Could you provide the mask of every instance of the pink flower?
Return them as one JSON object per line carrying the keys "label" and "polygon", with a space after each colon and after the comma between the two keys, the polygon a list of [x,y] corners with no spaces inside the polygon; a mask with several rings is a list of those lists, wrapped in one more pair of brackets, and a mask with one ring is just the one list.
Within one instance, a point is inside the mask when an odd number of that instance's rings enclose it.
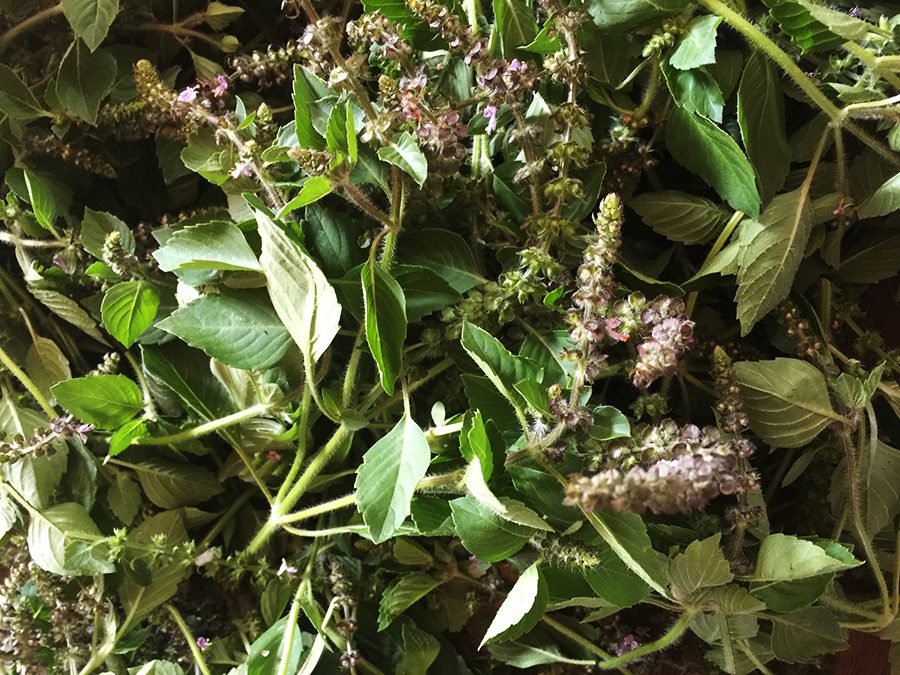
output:
{"label": "pink flower", "polygon": [[526,67],[519,59],[515,58],[508,64],[508,70],[512,72],[525,71]]}
{"label": "pink flower", "polygon": [[220,97],[224,96],[227,92],[229,88],[229,81],[224,75],[220,74],[215,77],[216,86],[213,88],[212,92],[215,97]]}
{"label": "pink flower", "polygon": [[197,647],[202,651],[206,649],[211,645],[212,641],[206,637],[200,636],[196,638]]}
{"label": "pink flower", "polygon": [[624,342],[629,339],[629,335],[626,333],[621,333],[616,330],[622,323],[619,319],[613,318],[605,319],[605,326],[607,334],[612,338],[620,342]]}
{"label": "pink flower", "polygon": [[496,130],[497,126],[497,109],[494,105],[486,106],[483,112],[483,116],[488,119],[488,122],[486,130],[488,134],[489,134]]}
{"label": "pink flower", "polygon": [[197,98],[198,94],[198,86],[191,86],[193,87],[188,87],[179,93],[177,99],[178,102],[188,103],[192,102]]}
{"label": "pink flower", "polygon": [[242,177],[250,177],[252,174],[251,162],[248,160],[243,160],[238,162],[230,173],[230,176],[235,179]]}

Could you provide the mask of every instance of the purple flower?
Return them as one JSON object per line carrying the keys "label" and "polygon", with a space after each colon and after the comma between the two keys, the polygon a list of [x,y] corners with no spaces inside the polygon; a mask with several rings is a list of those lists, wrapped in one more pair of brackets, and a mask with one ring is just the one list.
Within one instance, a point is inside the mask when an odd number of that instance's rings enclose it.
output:
{"label": "purple flower", "polygon": [[197,647],[202,651],[206,650],[213,642],[209,639],[200,635],[196,640]]}
{"label": "purple flower", "polygon": [[524,71],[526,69],[526,65],[516,58],[514,58],[508,65],[508,70],[512,72]]}
{"label": "purple flower", "polygon": [[224,75],[220,74],[215,77],[216,86],[213,88],[212,92],[215,97],[220,97],[224,96],[227,92],[229,88],[229,81]]}
{"label": "purple flower", "polygon": [[640,646],[640,644],[632,634],[627,634],[613,650],[616,656],[621,656],[626,653],[632,651]]}
{"label": "purple flower", "polygon": [[496,130],[497,126],[497,109],[494,105],[490,105],[486,106],[483,112],[483,116],[488,119],[488,122],[486,130],[489,135]]}
{"label": "purple flower", "polygon": [[187,103],[193,102],[197,98],[198,94],[198,86],[193,86],[186,88],[179,93],[177,99],[178,102]]}
{"label": "purple flower", "polygon": [[242,177],[250,177],[252,174],[251,160],[241,160],[235,165],[234,169],[230,172],[230,176],[236,179]]}

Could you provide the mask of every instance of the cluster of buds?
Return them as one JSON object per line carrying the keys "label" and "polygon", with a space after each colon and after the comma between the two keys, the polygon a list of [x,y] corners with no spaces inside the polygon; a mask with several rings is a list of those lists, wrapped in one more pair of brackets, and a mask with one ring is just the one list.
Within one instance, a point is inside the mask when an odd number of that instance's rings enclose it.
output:
{"label": "cluster of buds", "polygon": [[24,139],[24,152],[29,155],[36,155],[58,159],[84,171],[106,178],[115,178],[116,170],[112,164],[98,154],[82,147],[78,147],[59,138],[53,133],[36,133],[28,136]]}
{"label": "cluster of buds", "polygon": [[520,98],[523,93],[530,90],[535,77],[526,63],[514,58],[510,61],[502,60],[495,60],[490,63],[478,74],[476,79],[477,83],[493,100],[503,102],[512,102]]}
{"label": "cluster of buds", "polygon": [[409,44],[402,40],[398,27],[378,10],[363,14],[360,18],[347,23],[346,31],[350,44],[359,47],[371,45],[384,56],[390,58],[406,57],[412,52]]}
{"label": "cluster of buds", "polygon": [[463,142],[467,135],[467,126],[461,122],[459,114],[455,111],[436,116],[421,123],[416,132],[417,137],[421,140],[421,148],[427,159],[429,171],[429,179],[433,176],[437,179],[457,174],[466,156],[466,147]]}
{"label": "cluster of buds", "polygon": [[797,355],[817,361],[822,356],[823,344],[819,337],[812,331],[809,321],[803,317],[797,305],[791,301],[785,301],[778,307],[778,318],[789,340],[795,344]]}
{"label": "cluster of buds", "polygon": [[738,434],[745,430],[749,424],[749,419],[744,411],[739,388],[736,381],[732,361],[723,348],[717,346],[713,351],[712,364],[712,374],[717,397],[716,410],[718,414],[720,428],[729,433]]}
{"label": "cluster of buds", "polygon": [[649,337],[637,348],[638,358],[633,375],[633,385],[639,389],[645,389],[659,377],[674,375],[677,371],[680,358],[692,345],[694,323],[684,316],[685,306],[682,300],[661,296],[651,302],[640,318],[649,329]]}
{"label": "cluster of buds", "polygon": [[317,150],[309,148],[290,148],[287,153],[291,160],[297,163],[304,172],[311,176],[315,176],[322,175],[328,172],[332,158],[331,153],[326,150]]}
{"label": "cluster of buds", "polygon": [[231,59],[230,65],[235,78],[249,84],[253,84],[260,88],[268,88],[285,84],[291,80],[293,64],[303,62],[306,52],[304,47],[292,41],[283,45],[271,47],[264,51],[255,51],[249,54],[238,55]]}
{"label": "cluster of buds", "polygon": [[621,465],[633,464],[630,468],[611,467],[592,476],[572,475],[566,490],[565,504],[579,506],[587,512],[603,508],[640,513],[668,514],[683,513],[702,508],[719,495],[738,494],[755,487],[755,477],[749,477],[741,468],[741,460],[751,455],[755,448],[749,441],[723,437],[715,427],[698,428],[692,424],[679,428],[670,419],[647,431],[633,450],[613,452],[622,459]]}
{"label": "cluster of buds", "polygon": [[568,428],[572,429],[581,427],[587,429],[593,426],[594,419],[593,414],[587,406],[578,404],[573,405],[562,395],[562,391],[559,385],[552,385],[548,391],[549,404],[548,405],[551,415]]}
{"label": "cluster of buds", "polygon": [[685,30],[683,23],[673,19],[666,19],[660,28],[656,30],[644,48],[642,54],[645,58],[658,55],[665,50],[673,46],[679,37]]}
{"label": "cluster of buds", "polygon": [[83,442],[87,441],[88,435],[93,429],[92,425],[80,422],[69,415],[52,420],[48,428],[36,430],[28,439],[20,435],[15,436],[0,444],[0,463],[11,462],[26,456],[42,457],[51,455],[56,452],[55,443],[74,437]]}
{"label": "cluster of buds", "polygon": [[109,103],[101,107],[98,116],[97,126],[101,128],[110,128],[118,138],[125,140],[135,140],[158,134],[167,138],[182,139],[189,135],[190,130],[184,130],[182,122],[175,113],[175,104],[178,95],[176,91],[163,82],[153,65],[144,58],[135,63],[133,70],[133,79],[137,94],[134,100],[124,103]]}
{"label": "cluster of buds", "polygon": [[126,277],[132,276],[136,271],[140,264],[136,256],[128,252],[123,245],[121,233],[118,231],[113,231],[108,234],[104,241],[102,249],[102,258],[104,263],[108,265],[113,272],[119,276]]}
{"label": "cluster of buds", "polygon": [[564,540],[560,537],[544,541],[534,541],[533,543],[540,551],[542,559],[550,566],[578,571],[596,569],[602,565],[602,558],[597,552],[585,544],[574,540]]}
{"label": "cluster of buds", "polygon": [[560,277],[565,270],[556,258],[542,248],[538,247],[529,247],[518,252],[519,264],[517,268],[503,273],[500,278],[500,283],[506,295],[519,303],[523,303],[537,294],[546,291],[546,282]]}
{"label": "cluster of buds", "polygon": [[329,580],[336,605],[336,610],[342,614],[341,619],[337,625],[337,630],[346,641],[346,647],[340,658],[341,667],[345,670],[353,671],[360,659],[360,654],[353,646],[353,639],[358,629],[356,618],[356,598],[351,594],[353,587],[340,561],[334,560],[330,566]]}
{"label": "cluster of buds", "polygon": [[409,9],[446,40],[451,49],[471,52],[475,46],[482,44],[474,39],[468,27],[464,25],[460,19],[450,7],[435,0],[407,0],[407,5]]}

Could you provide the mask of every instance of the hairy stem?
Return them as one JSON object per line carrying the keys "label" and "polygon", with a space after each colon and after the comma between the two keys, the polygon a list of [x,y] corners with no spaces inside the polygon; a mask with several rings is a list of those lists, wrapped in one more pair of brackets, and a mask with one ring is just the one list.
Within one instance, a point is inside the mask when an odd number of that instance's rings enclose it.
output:
{"label": "hairy stem", "polygon": [[10,372],[25,388],[35,400],[44,412],[51,420],[57,418],[59,415],[40,390],[28,376],[15,362],[1,346],[0,349],[0,361]]}
{"label": "hairy stem", "polygon": [[163,436],[153,437],[140,437],[132,441],[132,445],[169,445],[201,437],[206,435],[249,419],[259,417],[267,413],[271,406],[267,404],[260,403],[227,416],[210,421],[187,430]]}
{"label": "hairy stem", "polygon": [[185,638],[197,666],[203,675],[212,675],[204,659],[196,640],[191,633],[190,629],[177,609],[171,603],[166,603],[165,607]]}

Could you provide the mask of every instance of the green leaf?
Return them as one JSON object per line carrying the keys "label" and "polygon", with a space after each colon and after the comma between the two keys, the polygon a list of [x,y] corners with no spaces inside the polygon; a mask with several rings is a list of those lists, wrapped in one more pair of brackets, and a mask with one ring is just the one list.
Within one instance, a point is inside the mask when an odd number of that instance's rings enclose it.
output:
{"label": "green leaf", "polygon": [[90,254],[99,260],[103,260],[103,246],[108,235],[113,232],[119,232],[122,249],[129,254],[133,254],[135,249],[135,240],[131,231],[125,223],[114,215],[100,211],[95,211],[87,207],[84,212],[84,217],[82,221],[80,237],[82,245]]}
{"label": "green leaf", "polygon": [[717,533],[705,539],[692,542],[685,550],[670,561],[668,567],[668,576],[673,596],[680,601],[689,601],[698,590],[729,584],[734,576],[731,571],[730,565],[723,555],[720,546],[721,534]]}
{"label": "green leaf", "polygon": [[77,117],[92,125],[96,123],[97,116],[101,103],[111,89],[116,78],[117,67],[115,58],[107,52],[98,50],[91,54],[81,40],[76,40],[65,54],[60,64],[56,82],[56,94],[61,104]]}
{"label": "green leaf", "polygon": [[630,423],[623,413],[613,406],[597,406],[593,410],[594,423],[588,431],[591,438],[600,441],[606,441],[618,438],[625,438],[631,435]]}
{"label": "green leaf", "polygon": [[741,79],[737,94],[738,108],[738,120],[744,145],[748,156],[755,170],[762,200],[767,203],[781,188],[790,169],[790,153],[786,133],[783,95],[779,79],[767,57],[760,52],[754,52],[748,60]]}
{"label": "green leaf", "polygon": [[277,215],[279,219],[297,210],[315,202],[331,192],[333,190],[333,186],[329,178],[322,176],[314,176],[305,181],[298,195],[292,199],[280,209]]}
{"label": "green leaf", "polygon": [[623,608],[635,605],[648,595],[649,587],[646,583],[627,567],[625,563],[606,547],[609,553],[603,556],[603,562],[601,566],[583,571],[583,575],[594,592],[600,598],[614,606]]}
{"label": "green leaf", "polygon": [[35,286],[29,286],[29,290],[32,294],[36,298],[52,312],[69,323],[77,327],[91,337],[103,344],[107,344],[106,340],[95,322],[87,312],[73,300],[56,291]]}
{"label": "green leaf", "polygon": [[115,429],[131,419],[143,409],[143,399],[140,389],[133,381],[122,375],[100,375],[72,379],[58,383],[51,389],[60,405],[76,417],[101,429]]}
{"label": "green leaf", "polygon": [[859,566],[862,562],[853,558],[847,550],[839,545],[825,542],[821,545],[792,536],[781,534],[770,534],[761,543],[753,576],[754,580],[763,581],[789,581],[842,571]]}
{"label": "green leaf", "polygon": [[287,647],[285,641],[285,636],[289,634],[294,636],[290,644],[290,652],[287,656],[287,668],[284,672],[297,673],[303,650],[303,643],[299,638],[297,626],[288,624],[292,617],[289,615],[276,622],[254,641],[247,653],[246,670],[246,675],[271,675],[277,672]]}
{"label": "green leaf", "polygon": [[521,574],[498,610],[480,643],[479,648],[487,644],[515,639],[529,632],[542,618],[548,599],[547,587],[540,572],[540,562],[535,562]]}
{"label": "green leaf", "polygon": [[62,5],[64,13],[77,37],[81,38],[92,52],[96,50],[105,38],[119,10],[119,0],[63,0]]}
{"label": "green leaf", "polygon": [[876,189],[874,193],[859,206],[856,213],[859,218],[867,218],[884,216],[894,212],[900,208],[900,172],[898,172]]}
{"label": "green leaf", "polygon": [[535,38],[539,29],[530,5],[524,0],[492,0],[494,14],[496,35],[498,37],[500,53],[502,57],[509,59],[514,57],[518,48],[530,44]]}
{"label": "green leaf", "polygon": [[215,30],[221,30],[240,17],[246,11],[242,8],[215,1],[211,1],[208,5],[204,13],[204,19],[207,24]]}
{"label": "green leaf", "polygon": [[863,453],[860,465],[860,473],[864,487],[865,503],[865,521],[867,531],[873,536],[891,524],[900,512],[900,451],[878,440],[873,452]]}
{"label": "green leaf", "polygon": [[662,69],[667,85],[677,105],[686,112],[695,113],[714,122],[721,123],[724,106],[724,97],[716,80],[703,67],[692,70],[677,70],[664,61]]}
{"label": "green leaf", "polygon": [[755,183],[755,176],[752,166],[737,144],[727,133],[705,118],[676,106],[666,126],[666,138],[667,146],[672,155],[681,165],[702,178],[735,210],[740,210],[754,218],[759,215],[760,199]]}
{"label": "green leaf", "polygon": [[398,138],[387,147],[378,148],[377,154],[380,159],[398,167],[411,176],[420,187],[424,184],[428,171],[427,161],[425,156],[419,148],[415,137],[409,132],[403,132]]}
{"label": "green leaf", "polygon": [[431,453],[426,437],[418,425],[405,414],[394,428],[372,446],[365,454],[358,470],[355,485],[357,492],[356,503],[374,543],[380,543],[390,538],[412,511],[410,505],[417,484],[426,474],[431,457]]}
{"label": "green leaf", "polygon": [[143,365],[153,385],[159,390],[169,389],[181,399],[187,407],[205,420],[211,420],[235,412],[235,405],[224,386],[211,372],[202,353],[179,342],[171,342],[164,345],[152,346],[142,345]]}
{"label": "green leaf", "polygon": [[672,241],[688,244],[698,244],[705,243],[713,238],[727,219],[729,214],[709,200],[677,191],[646,192],[632,199],[628,205],[635,210],[645,223],[655,231]]}
{"label": "green leaf", "polygon": [[467,413],[459,439],[460,453],[469,463],[477,457],[485,482],[489,479],[493,471],[493,453],[481,411],[477,410],[473,413]]}
{"label": "green leaf", "polygon": [[260,370],[270,367],[279,361],[292,343],[291,337],[274,311],[266,302],[260,302],[256,294],[230,295],[217,294],[204,296],[177,310],[156,326],[161,329],[178,337],[191,346],[200,349],[219,361],[235,368]]}
{"label": "green leaf", "polygon": [[722,21],[721,17],[713,15],[705,15],[696,18],[691,22],[675,50],[669,58],[669,63],[675,68],[682,70],[688,70],[709,64],[715,63],[716,37],[717,27]]}
{"label": "green leaf", "polygon": [[418,628],[411,622],[404,622],[401,631],[403,643],[403,658],[397,669],[397,675],[427,675],[429,669],[437,658],[441,648],[440,642],[433,635]]}
{"label": "green leaf", "polygon": [[126,281],[111,286],[104,295],[101,307],[101,314],[104,326],[111,335],[127,348],[131,347],[135,340],[149,328],[156,316],[159,305],[159,295],[155,288],[145,281]]}
{"label": "green leaf", "polygon": [[794,613],[779,615],[770,615],[773,624],[772,637],[772,649],[778,659],[789,663],[810,662],[822,655],[846,649],[848,645],[846,631],[841,628],[836,618],[826,609],[819,607],[811,607]]}
{"label": "green leaf", "polygon": [[867,38],[868,34],[880,32],[879,28],[863,20],[844,12],[836,10],[808,0],[796,0],[796,2],[808,11],[811,16],[835,34],[847,40],[862,40]]}
{"label": "green leaf", "polygon": [[329,346],[339,330],[341,308],[334,291],[313,259],[264,213],[255,211],[262,243],[261,265],[267,277],[269,294],[276,312],[307,360],[311,362],[317,361]]}
{"label": "green leaf", "polygon": [[844,42],[842,38],[829,31],[827,27],[815,19],[805,7],[795,0],[763,0],[765,5],[770,8],[770,14],[804,54],[815,51],[823,51],[835,48]]}
{"label": "green leaf", "polygon": [[324,140],[314,127],[312,120],[312,104],[328,92],[323,81],[300,64],[295,63],[293,67],[293,100],[295,115],[296,136],[301,147],[310,148],[321,150],[325,148]]}
{"label": "green leaf", "polygon": [[615,28],[621,31],[651,20],[677,12],[688,6],[690,0],[590,0],[584,5],[598,27],[605,29]]}
{"label": "green leaf", "polygon": [[106,543],[100,543],[102,536],[98,528],[82,505],[75,503],[62,503],[44,509],[41,513],[32,515],[27,534],[27,542],[32,561],[43,570],[59,576],[106,574],[114,571],[114,567],[108,560],[109,552]]}
{"label": "green leaf", "polygon": [[25,169],[23,175],[30,203],[36,219],[40,225],[51,232],[55,232],[54,225],[57,219],[67,211],[71,203],[72,197],[71,189],[46,174],[36,172]]}
{"label": "green leaf", "polygon": [[821,575],[775,583],[765,582],[757,588],[751,587],[751,593],[762,600],[770,610],[782,613],[792,612],[810,605],[820,597],[828,586],[834,576],[833,572]]}
{"label": "green leaf", "polygon": [[735,374],[752,428],[765,442],[774,447],[790,448],[803,446],[814,438],[832,422],[844,420],[832,408],[824,377],[819,370],[807,362],[796,359],[780,358],[768,361],[751,362],[747,361],[735,363]]}
{"label": "green leaf", "polygon": [[328,278],[342,277],[350,270],[366,260],[365,250],[360,248],[359,239],[363,232],[359,219],[328,207],[316,202],[305,209],[303,223],[304,242],[309,251],[315,258]]}
{"label": "green leaf", "polygon": [[138,514],[142,500],[142,492],[137,483],[126,473],[120,471],[115,477],[107,493],[107,502],[113,514],[124,524],[130,526],[134,519]]}
{"label": "green leaf", "polygon": [[458,293],[465,293],[487,280],[479,274],[473,253],[464,239],[456,233],[438,229],[425,229],[406,233],[401,237],[398,259],[407,264],[427,268],[442,278]]}
{"label": "green leaf", "polygon": [[51,116],[50,112],[44,110],[29,88],[11,68],[5,64],[0,63],[0,113],[7,115],[10,119],[22,122],[27,122],[43,116]]}
{"label": "green leaf", "polygon": [[72,378],[68,359],[54,341],[37,335],[32,335],[32,344],[29,348],[25,359],[26,372],[36,385],[43,393],[48,394],[52,386],[61,381]]}
{"label": "green leaf", "polygon": [[497,339],[473,324],[467,322],[462,325],[461,342],[462,346],[501,394],[523,415],[524,399],[515,389],[515,384],[524,380],[540,381],[541,370],[538,364],[526,358],[512,355]]}
{"label": "green leaf", "polygon": [[[41,457],[27,455],[14,461],[3,464],[0,469],[4,480],[21,494],[29,504],[40,509],[49,506],[53,501],[68,466],[69,447],[63,442],[56,442],[53,454]],[[19,411],[20,424],[10,427],[4,426],[3,431],[10,436],[21,434],[29,437],[38,427],[23,419],[24,415]],[[3,406],[13,405],[11,401],[4,399]]]}
{"label": "green leaf", "polygon": [[262,269],[259,262],[240,230],[235,224],[223,221],[212,222],[189,226],[176,232],[153,254],[163,271],[184,270],[243,270],[258,271]]}
{"label": "green leaf", "polygon": [[379,607],[378,626],[379,631],[386,629],[391,623],[417,601],[444,583],[444,581],[436,579],[423,572],[411,572],[398,577],[384,592],[381,598]]}
{"label": "green leaf", "polygon": [[532,528],[517,524],[503,518],[473,497],[467,496],[450,501],[453,524],[458,535],[467,551],[483,562],[500,562],[520,550],[535,532]]}
{"label": "green leaf", "polygon": [[[119,592],[123,609],[135,622],[139,622],[154,610],[175,595],[181,581],[188,575],[188,570],[179,559],[153,569],[149,584],[139,585],[130,574],[126,574],[119,588]],[[154,537],[163,536],[167,546],[174,548],[186,541],[188,537],[182,517],[178,512],[166,511],[150,517],[143,521],[128,534],[127,542],[138,547],[152,546]],[[127,567],[134,565],[134,558],[127,557],[124,563]],[[141,552],[133,555],[139,559]]]}
{"label": "green leaf", "polygon": [[406,300],[403,291],[398,283],[374,261],[370,260],[361,270],[362,285],[365,308],[365,317],[366,339],[373,357],[378,367],[381,386],[387,394],[392,395],[396,379],[401,371],[403,346],[407,332]]}
{"label": "green leaf", "polygon": [[156,505],[165,509],[172,509],[199,504],[222,492],[224,488],[214,474],[200,466],[159,459],[147,459],[134,466],[139,481],[148,499]]}
{"label": "green leaf", "polygon": [[900,235],[886,237],[880,232],[874,232],[870,235],[865,236],[848,252],[842,257],[837,277],[841,281],[848,283],[857,283],[864,284],[873,283],[896,276],[900,269]]}
{"label": "green leaf", "polygon": [[556,664],[567,664],[590,667],[596,662],[592,660],[580,660],[566,657],[561,652],[559,647],[549,637],[542,634],[536,637],[537,629],[526,637],[513,641],[490,645],[488,649],[492,657],[504,663],[519,669],[526,669],[534,666]]}
{"label": "green leaf", "polygon": [[786,298],[789,293],[803,258],[812,228],[812,210],[807,191],[802,188],[775,197],[759,218],[759,222],[763,227],[741,252],[737,277],[738,287],[735,297],[738,318],[741,324],[741,335],[746,336],[756,324]]}
{"label": "green leaf", "polygon": [[184,675],[183,669],[177,664],[169,661],[155,659],[138,668],[140,669],[135,669],[133,675]]}
{"label": "green leaf", "polygon": [[411,323],[418,322],[424,317],[460,301],[462,297],[451,285],[432,270],[421,266],[405,265],[394,265],[390,271],[402,290],[405,298],[407,319]]}

